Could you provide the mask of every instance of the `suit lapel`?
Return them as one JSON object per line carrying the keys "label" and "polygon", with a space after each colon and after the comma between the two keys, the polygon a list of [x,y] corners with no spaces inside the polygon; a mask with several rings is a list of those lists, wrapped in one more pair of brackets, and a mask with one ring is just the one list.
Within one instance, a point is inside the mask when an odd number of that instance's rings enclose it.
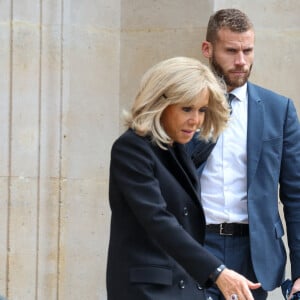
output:
{"label": "suit lapel", "polygon": [[247,146],[247,189],[249,190],[253,177],[256,171],[261,152],[263,135],[264,127],[264,109],[263,102],[260,98],[256,91],[254,86],[248,82],[248,113]]}

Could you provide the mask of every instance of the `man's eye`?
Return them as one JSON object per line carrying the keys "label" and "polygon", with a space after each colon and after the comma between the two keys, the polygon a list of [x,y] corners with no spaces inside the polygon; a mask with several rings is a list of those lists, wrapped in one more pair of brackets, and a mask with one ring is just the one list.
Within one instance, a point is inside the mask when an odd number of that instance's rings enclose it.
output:
{"label": "man's eye", "polygon": [[234,49],[228,49],[226,50],[230,53],[236,53],[236,50]]}
{"label": "man's eye", "polygon": [[244,54],[247,54],[245,55],[250,54],[252,53],[252,49],[246,49],[245,51],[244,49]]}

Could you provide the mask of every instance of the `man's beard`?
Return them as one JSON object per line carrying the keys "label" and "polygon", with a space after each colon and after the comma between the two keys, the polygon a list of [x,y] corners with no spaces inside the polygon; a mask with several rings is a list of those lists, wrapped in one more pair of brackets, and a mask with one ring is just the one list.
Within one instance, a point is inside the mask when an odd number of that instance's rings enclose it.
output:
{"label": "man's beard", "polygon": [[[235,79],[231,79],[228,72],[226,73],[222,67],[217,61],[214,55],[215,54],[213,54],[210,60],[211,69],[219,78],[221,82],[221,83],[225,83],[227,87],[229,86],[233,88],[236,88],[244,85],[247,81],[251,73],[252,68],[252,64],[250,67],[248,71],[246,72],[244,77],[242,77]],[[236,69],[234,70],[230,70],[233,71],[246,71],[243,69]]]}

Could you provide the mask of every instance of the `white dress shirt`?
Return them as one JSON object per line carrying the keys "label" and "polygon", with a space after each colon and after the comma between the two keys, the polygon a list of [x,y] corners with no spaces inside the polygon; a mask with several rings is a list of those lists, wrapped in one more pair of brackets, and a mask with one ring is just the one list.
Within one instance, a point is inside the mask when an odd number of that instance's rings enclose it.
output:
{"label": "white dress shirt", "polygon": [[232,100],[232,112],[228,126],[219,138],[211,154],[208,159],[200,180],[201,184],[201,198],[205,213],[207,224],[234,223],[248,223],[247,202],[247,116],[248,106],[247,83],[241,87],[234,89],[231,93],[237,97]]}

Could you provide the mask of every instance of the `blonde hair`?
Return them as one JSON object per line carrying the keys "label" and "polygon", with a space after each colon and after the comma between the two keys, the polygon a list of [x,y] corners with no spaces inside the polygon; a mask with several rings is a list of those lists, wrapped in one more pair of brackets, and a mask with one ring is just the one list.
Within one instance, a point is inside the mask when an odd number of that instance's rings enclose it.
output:
{"label": "blonde hair", "polygon": [[142,136],[150,136],[153,142],[162,148],[166,148],[162,145],[170,144],[172,141],[163,128],[160,121],[162,113],[167,106],[174,104],[192,105],[195,101],[195,97],[205,89],[209,90],[209,102],[204,121],[200,130],[199,137],[207,140],[211,138],[214,142],[225,127],[228,120],[229,114],[228,104],[224,95],[225,91],[221,86],[209,68],[196,59],[184,57],[176,57],[159,62],[149,69],[143,76],[141,80],[139,89],[130,113],[125,113],[125,125],[129,128],[133,129],[136,133]]}

